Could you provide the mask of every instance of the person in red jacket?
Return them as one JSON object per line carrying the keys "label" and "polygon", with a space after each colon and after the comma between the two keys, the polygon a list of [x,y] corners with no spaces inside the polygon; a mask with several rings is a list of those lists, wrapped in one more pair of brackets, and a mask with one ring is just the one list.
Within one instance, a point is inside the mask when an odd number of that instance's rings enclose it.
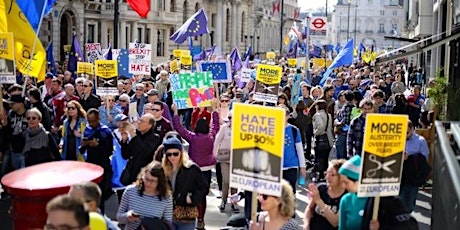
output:
{"label": "person in red jacket", "polygon": [[191,124],[191,126],[190,124],[191,130],[195,130],[196,125],[198,120],[203,119],[205,119],[209,127],[211,119],[211,114],[207,109],[206,107],[202,108],[198,107],[196,109],[195,107],[192,113]]}
{"label": "person in red jacket", "polygon": [[61,93],[53,98],[54,118],[54,123],[56,127],[59,127],[62,123],[62,117],[64,114],[64,109],[69,101],[76,100],[74,101],[79,101],[79,99],[75,94],[75,89],[73,85],[69,83],[65,85],[65,91]]}

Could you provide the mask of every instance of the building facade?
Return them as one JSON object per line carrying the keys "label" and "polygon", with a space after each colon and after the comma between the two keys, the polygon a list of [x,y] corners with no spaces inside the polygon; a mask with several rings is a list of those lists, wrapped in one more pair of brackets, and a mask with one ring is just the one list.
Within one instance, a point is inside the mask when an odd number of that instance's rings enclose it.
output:
{"label": "building facade", "polygon": [[[152,62],[156,64],[169,60],[174,49],[188,49],[188,41],[179,45],[168,39],[186,20],[202,7],[205,9],[208,19],[208,25],[209,33],[193,38],[193,45],[199,45],[203,47],[210,47],[215,43],[223,55],[227,54],[236,46],[240,47],[240,52],[251,44],[254,52],[263,53],[270,50],[279,50],[280,38],[280,14],[273,14],[273,1],[265,0],[151,0],[151,10],[146,19],[140,18],[129,6],[125,0],[119,0],[118,44],[113,44],[114,38],[114,0],[58,0],[53,8],[51,13],[43,20],[40,32],[40,38],[45,47],[49,42],[53,41],[53,49],[55,56],[55,60],[65,60],[66,56],[65,47],[71,44],[73,33],[77,34],[81,46],[88,42],[99,42],[104,49],[109,43],[118,48],[127,48],[130,42],[134,41],[152,44]],[[284,0],[284,10],[285,20],[283,32],[287,33],[292,24],[297,6],[297,0]]]}
{"label": "building facade", "polygon": [[403,28],[405,27],[407,19],[406,11],[407,13],[406,5],[404,0],[338,0],[331,15],[330,27],[328,27],[329,41],[333,44],[339,44],[343,47],[349,39],[354,38],[356,47],[361,43],[370,49],[373,45],[375,49],[392,49],[401,47],[405,44],[394,40],[385,39],[384,36],[402,36],[404,32]]}

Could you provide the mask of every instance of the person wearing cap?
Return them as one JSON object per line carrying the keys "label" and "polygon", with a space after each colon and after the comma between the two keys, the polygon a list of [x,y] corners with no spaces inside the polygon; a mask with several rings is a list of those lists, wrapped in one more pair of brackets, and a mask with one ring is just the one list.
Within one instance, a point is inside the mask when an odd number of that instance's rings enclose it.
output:
{"label": "person wearing cap", "polygon": [[25,144],[25,138],[24,133],[28,125],[27,121],[26,116],[27,109],[25,103],[25,98],[21,95],[12,95],[7,101],[11,107],[10,113],[8,114],[7,119],[2,119],[2,125],[7,133],[11,135],[6,135],[6,142],[4,143],[9,143],[10,145],[12,164],[15,169],[25,168],[25,160],[23,151],[23,147]]}
{"label": "person wearing cap", "polygon": [[168,73],[166,70],[161,70],[159,75],[160,79],[156,82],[155,89],[159,90],[158,91],[158,94],[160,98],[160,100],[163,100],[164,96],[167,92],[168,84],[169,84]]}
{"label": "person wearing cap", "polygon": [[159,91],[156,89],[150,89],[147,93],[147,100],[150,104],[151,103],[158,101],[162,103],[163,103],[163,111],[162,116],[169,121],[172,121],[172,115],[169,106],[164,102],[160,100]]}
{"label": "person wearing cap", "polygon": [[357,155],[351,158],[342,165],[338,171],[342,184],[348,193],[344,195],[340,201],[339,210],[339,225],[338,223],[339,230],[352,230],[361,229],[361,225],[363,218],[364,211],[367,200],[367,197],[358,198],[357,194],[359,182],[358,182],[360,174],[361,166],[361,157]]}
{"label": "person wearing cap", "polygon": [[[114,121],[117,127],[115,130],[113,130],[114,137],[116,138],[120,145],[121,147],[121,142],[122,136],[121,132],[125,131],[124,129],[129,125],[128,120],[128,116],[125,115],[121,113],[119,114],[118,114],[114,117]],[[130,140],[132,138],[128,136],[128,140]]]}
{"label": "person wearing cap", "polygon": [[[177,138],[172,136],[163,140],[164,155],[162,161],[163,170],[170,183],[173,192],[174,208],[178,208],[176,206],[198,207],[202,202],[202,200],[206,198],[209,188],[206,181],[203,176],[199,167],[190,159],[188,154],[183,149],[182,142]],[[195,220],[184,220],[178,219],[178,216],[173,216],[173,224],[176,230],[195,230]],[[204,229],[204,220],[198,220],[197,229]]]}
{"label": "person wearing cap", "polygon": [[[160,136],[154,132],[153,128],[155,124],[154,118],[152,114],[144,114],[139,118],[137,130],[133,125],[129,125],[122,133],[121,148],[123,158],[128,160],[128,164],[132,164],[132,172],[139,172],[141,168],[146,166],[150,162],[152,161],[155,152],[161,142]],[[133,175],[129,179],[128,185],[136,180],[136,174],[130,174]],[[131,137],[129,141],[127,137]]]}

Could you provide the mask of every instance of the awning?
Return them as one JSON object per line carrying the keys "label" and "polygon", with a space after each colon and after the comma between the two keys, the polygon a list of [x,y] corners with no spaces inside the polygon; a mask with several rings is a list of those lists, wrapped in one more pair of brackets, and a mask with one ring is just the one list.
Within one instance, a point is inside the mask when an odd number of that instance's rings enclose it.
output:
{"label": "awning", "polygon": [[[376,61],[376,65],[395,60],[410,56],[414,54],[415,54],[428,51],[439,46],[443,45],[452,40],[456,39],[460,37],[460,33],[453,34],[443,39],[441,39],[423,47],[416,47],[420,44],[435,37],[441,36],[442,35],[446,33],[444,32],[437,34],[419,41],[405,46],[387,53],[378,56]],[[401,51],[403,51],[408,48],[416,48],[416,49],[409,51],[404,52],[406,53],[395,54]],[[392,54],[394,54],[393,56],[388,56]]]}

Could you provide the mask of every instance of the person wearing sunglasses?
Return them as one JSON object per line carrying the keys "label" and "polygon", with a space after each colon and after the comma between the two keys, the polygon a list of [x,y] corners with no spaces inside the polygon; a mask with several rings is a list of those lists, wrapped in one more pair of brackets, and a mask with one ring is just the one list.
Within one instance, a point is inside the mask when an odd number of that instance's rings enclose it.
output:
{"label": "person wearing sunglasses", "polygon": [[35,108],[31,108],[26,113],[26,117],[28,126],[24,133],[25,139],[25,144],[23,150],[25,158],[25,167],[30,166],[51,161],[51,156],[48,149],[48,136],[46,131],[43,126],[40,122],[42,118],[41,112]]}
{"label": "person wearing sunglasses", "polygon": [[65,94],[62,94],[58,96],[54,97],[53,101],[54,119],[54,123],[55,127],[59,127],[62,123],[62,116],[64,115],[64,111],[68,102],[74,100],[79,102],[79,98],[74,94],[75,90],[74,86],[70,84],[66,84],[64,88],[65,90]]}
{"label": "person wearing sunglasses", "polygon": [[152,103],[157,101],[162,103],[163,105],[163,109],[162,116],[166,119],[171,122],[172,120],[172,115],[170,110],[168,104],[160,100],[159,91],[156,89],[150,89],[147,93],[147,98],[149,103]]}
{"label": "person wearing sunglasses", "polygon": [[148,102],[147,100],[147,96],[144,92],[144,88],[145,88],[144,84],[140,83],[138,83],[134,86],[136,86],[136,90],[134,95],[131,98],[131,103],[134,102],[138,103],[137,104],[137,111],[140,118],[144,112],[144,105]]}
{"label": "person wearing sunglasses", "polygon": [[114,120],[114,117],[118,114],[122,113],[122,112],[119,108],[115,106],[115,100],[113,96],[109,95],[108,95],[103,98],[104,104],[99,107],[99,109],[101,116],[101,123],[108,126],[112,131],[117,128],[117,126]]}
{"label": "person wearing sunglasses", "polygon": [[[127,187],[123,194],[117,213],[116,217],[119,222],[123,224],[126,224],[125,229],[138,229],[141,224],[141,219],[146,218],[154,218],[163,219],[169,222],[172,222],[173,206],[173,200],[171,194],[171,190],[167,178],[160,162],[154,161],[149,164],[140,170],[135,183]],[[157,229],[163,229],[159,225]]]}
{"label": "person wearing sunglasses", "polygon": [[[184,151],[182,142],[176,137],[172,136],[163,141],[164,157],[163,155],[162,163],[165,174],[168,179],[173,191],[174,207],[177,210],[180,206],[193,207],[198,207],[206,197],[205,197],[209,189],[208,185],[201,172],[200,168],[194,162],[190,160],[189,155]],[[181,219],[177,216],[173,216],[173,224],[176,230],[195,230],[195,219]],[[197,226],[197,229],[204,229],[204,222],[202,222],[202,226]]]}
{"label": "person wearing sunglasses", "polygon": [[145,113],[149,113],[153,115],[155,122],[155,124],[153,128],[154,132],[160,136],[160,139],[163,139],[168,132],[173,130],[171,122],[168,120],[163,116],[165,104],[163,102],[159,101],[154,101],[153,103],[149,103],[145,105]]}
{"label": "person wearing sunglasses", "polygon": [[222,94],[220,97],[220,114],[219,112],[220,117],[221,125],[229,121],[230,105],[231,98],[226,94]]}
{"label": "person wearing sunglasses", "polygon": [[63,160],[78,160],[82,161],[83,158],[78,149],[81,144],[82,140],[82,134],[84,133],[86,125],[86,113],[78,101],[73,100],[67,103],[65,112],[66,118],[63,122],[61,134],[62,137],[59,144],[60,149],[62,149],[61,156]]}
{"label": "person wearing sunglasses", "polygon": [[296,220],[292,217],[295,211],[295,198],[292,187],[284,178],[281,182],[281,196],[279,197],[263,194],[259,194],[258,200],[261,204],[262,211],[257,214],[256,222],[250,222],[249,230],[286,230],[299,229],[299,225]]}
{"label": "person wearing sunglasses", "polygon": [[100,97],[94,94],[93,93],[93,82],[90,80],[85,80],[83,84],[83,93],[79,102],[80,102],[84,110],[87,111],[92,108],[97,109],[100,107],[101,103]]}
{"label": "person wearing sunglasses", "polygon": [[120,95],[118,102],[116,105],[116,107],[120,109],[124,115],[128,116],[129,112],[129,106],[130,98],[128,94],[124,93]]}

